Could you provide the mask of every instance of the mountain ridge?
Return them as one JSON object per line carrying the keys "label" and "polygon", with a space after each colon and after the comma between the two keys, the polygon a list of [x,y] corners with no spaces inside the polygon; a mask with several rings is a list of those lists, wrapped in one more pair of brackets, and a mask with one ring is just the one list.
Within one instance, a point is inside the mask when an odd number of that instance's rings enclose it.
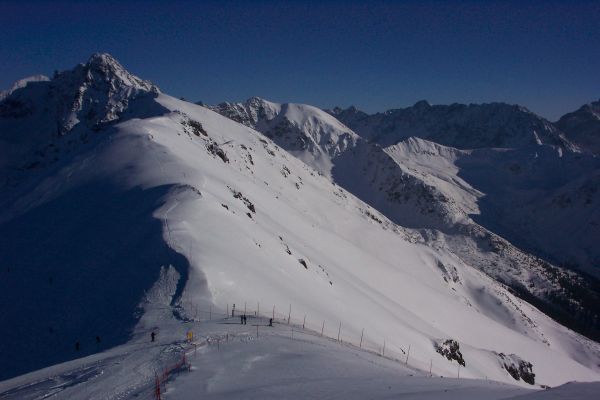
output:
{"label": "mountain ridge", "polygon": [[[46,83],[30,84],[4,99],[31,99],[33,114],[0,115],[0,154],[21,143],[25,155],[44,161],[32,167],[14,170],[21,162],[0,166],[2,208],[0,254],[8,268],[0,270],[0,308],[5,317],[0,329],[0,365],[11,365],[12,370],[0,369],[2,378],[122,344],[147,342],[152,329],[165,336],[172,325],[192,320],[200,307],[229,313],[232,303],[276,308],[317,321],[344,323],[344,334],[377,344],[386,339],[386,351],[398,359],[410,351],[411,365],[426,370],[435,358],[434,374],[448,376],[455,373],[457,364],[435,350],[452,338],[459,346],[466,362],[460,377],[492,379],[529,386],[511,375],[499,354],[532,363],[537,384],[557,384],[570,380],[597,380],[599,375],[600,346],[556,322],[454,253],[435,232],[402,227],[281,147],[278,143],[298,144],[297,151],[334,158],[330,171],[336,177],[337,168],[354,171],[353,150],[367,163],[372,156],[382,160],[369,166],[360,183],[376,185],[397,177],[398,190],[423,186],[424,195],[409,199],[410,210],[423,206],[423,215],[444,201],[429,204],[430,187],[406,171],[382,147],[364,141],[333,121],[299,114],[305,112],[322,113],[312,107],[266,107],[304,124],[292,125],[291,133],[307,132],[301,144],[286,130],[273,130],[273,139],[210,110],[155,91],[150,86],[115,89],[110,82],[119,82],[119,76],[110,77],[108,85],[99,84],[92,70],[88,88],[73,112],[78,121],[64,134],[54,128],[43,130],[46,121],[62,122],[63,113],[50,110],[36,114],[52,87]],[[131,382],[153,377],[160,364],[155,362],[146,369],[131,368]],[[87,110],[86,98],[99,100],[99,117],[79,120]],[[61,150],[40,155],[34,153],[41,139]],[[548,273],[569,280],[568,272],[548,266]],[[504,242],[491,236],[490,242],[501,254]],[[427,151],[428,143],[414,142],[413,150]],[[540,290],[549,289],[555,281],[539,280]],[[89,345],[96,334],[105,338],[100,346]],[[19,356],[24,350],[36,356],[26,360]],[[74,342],[81,341],[81,352],[73,351]],[[381,175],[389,166],[394,168],[393,175]],[[486,260],[491,252],[475,252]],[[290,127],[283,120],[273,126]]]}
{"label": "mountain ridge", "polygon": [[[598,178],[594,171],[600,170],[598,160],[581,155],[576,151],[538,143],[514,149],[456,149],[422,139],[411,137],[387,147],[365,140],[343,124],[332,137],[338,138],[347,133],[352,139],[342,152],[332,153],[324,146],[335,147],[336,141],[326,142],[323,147],[312,139],[316,133],[303,130],[303,121],[308,118],[320,119],[321,111],[307,106],[279,104],[252,97],[247,103],[225,103],[209,108],[240,121],[245,121],[284,148],[400,225],[419,230],[426,241],[448,246],[466,262],[478,266],[489,275],[506,283],[524,296],[563,321],[573,313],[564,309],[556,314],[547,305],[564,296],[560,277],[565,272],[549,265],[547,261],[566,264],[575,269],[598,274],[598,270],[591,269],[599,255],[595,249],[594,238],[600,234],[593,223],[598,220],[595,192],[584,188],[593,187]],[[568,205],[564,199],[579,198],[584,191],[590,205],[577,208]],[[316,127],[324,127],[324,135],[340,126],[338,122],[328,125],[326,117]],[[310,117],[284,113],[290,107],[312,113]],[[570,179],[580,179],[582,188],[563,189]],[[538,213],[534,206],[543,201],[552,212]],[[578,227],[578,234],[566,237],[560,233]],[[241,110],[258,118],[240,117],[236,110]],[[585,279],[570,278],[586,287]],[[521,230],[521,226],[533,226],[530,232]],[[423,101],[418,107],[425,108],[432,107]],[[596,308],[594,299],[586,307]],[[271,111],[262,113],[263,104]],[[556,234],[549,235],[549,225]],[[535,239],[546,236],[546,242]],[[520,275],[527,270],[526,278]],[[504,211],[515,209],[511,214]]]}

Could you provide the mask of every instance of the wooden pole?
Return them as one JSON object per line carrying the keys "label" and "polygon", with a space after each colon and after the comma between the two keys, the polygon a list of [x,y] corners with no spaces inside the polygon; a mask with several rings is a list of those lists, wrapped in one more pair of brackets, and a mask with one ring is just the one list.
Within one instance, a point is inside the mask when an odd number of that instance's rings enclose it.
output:
{"label": "wooden pole", "polygon": [[227,302],[227,310],[226,317],[229,317],[229,306]]}
{"label": "wooden pole", "polygon": [[361,334],[360,344],[359,347],[362,348],[362,344],[364,332],[364,328],[363,327]]}
{"label": "wooden pole", "polygon": [[212,318],[212,305],[209,305],[209,320],[213,319]]}
{"label": "wooden pole", "polygon": [[340,341],[341,326],[341,322],[340,320],[338,331],[338,335],[337,340]]}
{"label": "wooden pole", "polygon": [[432,358],[430,361],[430,367],[429,374],[431,378],[432,376]]}
{"label": "wooden pole", "polygon": [[246,302],[244,304],[244,315],[246,315],[247,311]]}
{"label": "wooden pole", "polygon": [[324,319],[322,326],[321,335],[322,336],[323,336],[325,321]]}
{"label": "wooden pole", "polygon": [[406,359],[405,364],[406,366],[408,363],[408,361],[410,353],[411,345],[409,345],[409,346]]}
{"label": "wooden pole", "polygon": [[306,315],[305,313],[304,317],[303,324],[302,328],[305,329]]}
{"label": "wooden pole", "polygon": [[385,356],[385,351],[386,343],[385,338],[383,342],[383,347],[382,356]]}
{"label": "wooden pole", "polygon": [[273,312],[272,317],[273,321],[275,318],[275,314],[274,316],[275,312],[275,304],[273,307]]}
{"label": "wooden pole", "polygon": [[460,378],[460,364],[458,364],[458,371],[457,376],[459,380]]}
{"label": "wooden pole", "polygon": [[291,305],[290,303],[289,307],[288,322],[287,320],[288,325],[290,324],[291,312]]}
{"label": "wooden pole", "polygon": [[256,327],[257,339],[259,335],[259,328],[257,323]]}
{"label": "wooden pole", "polygon": [[258,317],[260,313],[259,310],[260,312],[260,306],[258,301],[257,304],[257,309],[256,316]]}

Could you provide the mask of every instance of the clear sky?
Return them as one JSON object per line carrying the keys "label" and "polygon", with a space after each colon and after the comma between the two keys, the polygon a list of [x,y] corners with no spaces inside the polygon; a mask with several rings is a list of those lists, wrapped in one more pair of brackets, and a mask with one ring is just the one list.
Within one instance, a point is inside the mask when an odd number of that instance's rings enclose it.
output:
{"label": "clear sky", "polygon": [[291,1],[149,2],[50,2],[28,1],[8,2],[0,0],[0,89],[20,78],[39,73],[51,75],[54,70],[68,69],[85,60],[94,52],[109,52],[134,74],[154,82],[166,93],[208,103],[243,100],[254,95],[278,102],[301,102],[323,107],[354,105],[369,112],[407,106],[423,98],[434,104],[502,101],[521,104],[551,120],[588,102],[600,98],[600,1],[364,1]]}

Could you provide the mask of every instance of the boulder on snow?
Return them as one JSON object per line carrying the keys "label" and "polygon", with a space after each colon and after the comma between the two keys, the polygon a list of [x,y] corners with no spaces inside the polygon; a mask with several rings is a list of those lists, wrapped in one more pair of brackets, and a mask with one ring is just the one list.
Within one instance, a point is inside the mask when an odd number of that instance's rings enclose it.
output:
{"label": "boulder on snow", "polygon": [[533,373],[533,364],[525,360],[514,354],[506,355],[503,353],[499,353],[498,355],[501,364],[504,369],[517,381],[521,379],[525,382],[531,385],[535,385],[535,373]]}
{"label": "boulder on snow", "polygon": [[451,361],[455,360],[464,367],[466,364],[460,349],[459,343],[455,340],[451,339],[447,339],[441,343],[434,344],[435,350],[440,354],[444,356]]}

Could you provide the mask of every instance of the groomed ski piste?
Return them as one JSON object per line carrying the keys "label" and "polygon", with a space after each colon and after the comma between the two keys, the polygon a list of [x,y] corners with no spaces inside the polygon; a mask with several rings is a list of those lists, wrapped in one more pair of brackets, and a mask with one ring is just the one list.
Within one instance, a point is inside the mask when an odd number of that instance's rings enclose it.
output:
{"label": "groomed ski piste", "polygon": [[[65,146],[58,162],[21,176],[22,182],[2,197],[0,233],[6,233],[5,262],[26,267],[2,272],[0,309],[10,322],[0,327],[4,381],[0,383],[0,398],[41,398],[98,399],[157,398],[159,386],[161,398],[378,398],[509,398],[519,395],[546,395],[562,389],[579,395],[597,384],[583,384],[531,393],[532,389],[560,386],[570,381],[591,382],[600,380],[600,345],[560,325],[446,248],[426,244],[416,232],[400,227],[258,133],[205,108],[158,93],[150,100],[130,101],[127,118],[81,140],[81,145]],[[511,375],[530,362],[536,379],[533,385]],[[98,55],[104,69],[122,68],[110,57]],[[460,353],[442,354],[450,340],[460,345]],[[45,270],[34,269],[54,261],[50,283]],[[239,315],[246,310],[249,325],[240,325]],[[102,349],[92,343],[95,335],[103,336]],[[16,377],[11,368],[33,371]],[[33,235],[41,226],[54,231]],[[150,332],[157,332],[157,342],[150,342]],[[25,149],[27,136],[16,138]],[[74,351],[74,342],[81,341],[81,351]],[[192,343],[186,342],[187,332],[193,332]],[[274,327],[267,325],[274,312]],[[51,258],[60,256],[64,265]]]}
{"label": "groomed ski piste", "polygon": [[[255,314],[256,310],[247,310],[247,324],[241,325],[239,312],[232,316],[215,310],[201,311],[208,319],[196,318],[185,323],[172,319],[170,324],[163,324],[171,312],[168,306],[156,307],[156,303],[150,307],[130,343],[104,352],[48,368],[0,383],[0,394],[3,399],[85,399],[92,398],[115,399],[256,399],[273,398],[300,399],[496,399],[592,399],[599,392],[600,383],[569,383],[556,388],[539,391],[485,379],[460,379],[460,368],[455,376],[439,376],[411,367],[409,358],[400,359],[386,355],[384,347],[376,348],[353,342],[341,332],[340,339],[323,335],[321,331],[308,328],[304,320],[295,322],[278,313],[270,326],[272,315]],[[155,317],[163,321],[161,330],[151,322]],[[150,340],[153,330],[156,334],[155,343]]]}

